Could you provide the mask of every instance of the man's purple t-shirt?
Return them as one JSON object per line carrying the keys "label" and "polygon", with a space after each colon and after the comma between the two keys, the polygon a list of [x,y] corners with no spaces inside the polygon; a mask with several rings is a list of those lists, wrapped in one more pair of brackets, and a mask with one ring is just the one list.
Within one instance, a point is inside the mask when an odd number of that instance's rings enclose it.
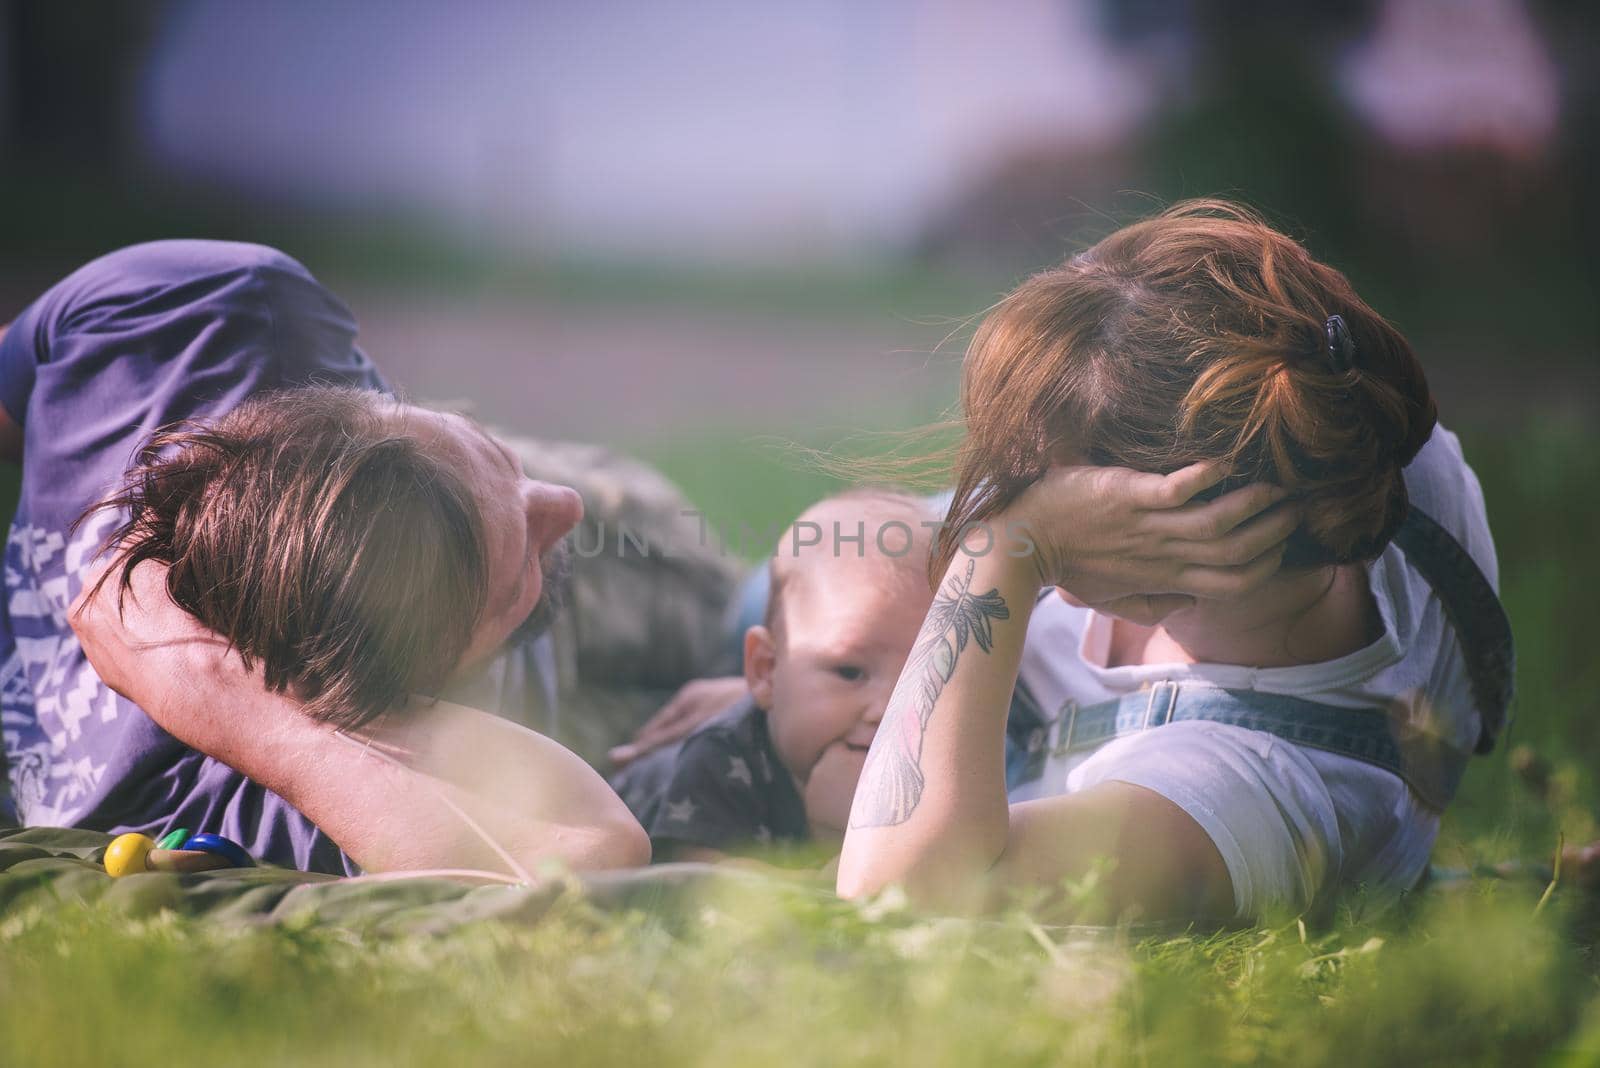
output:
{"label": "man's purple t-shirt", "polygon": [[20,501],[5,549],[4,602],[0,606],[0,722],[14,818],[24,823],[161,834],[178,826],[224,834],[264,861],[341,874],[355,869],[334,843],[277,795],[172,738],[134,705],[108,689],[89,666],[67,622],[67,611],[99,544],[118,518],[101,512],[72,534],[72,523],[119,481],[136,449],[160,426],[221,415],[254,393],[320,382],[387,389],[375,366],[356,346],[352,315],[296,261],[263,246],[207,241],[164,241],[127,248],[94,261],[60,282],[19,315],[0,342],[0,404],[25,433]]}

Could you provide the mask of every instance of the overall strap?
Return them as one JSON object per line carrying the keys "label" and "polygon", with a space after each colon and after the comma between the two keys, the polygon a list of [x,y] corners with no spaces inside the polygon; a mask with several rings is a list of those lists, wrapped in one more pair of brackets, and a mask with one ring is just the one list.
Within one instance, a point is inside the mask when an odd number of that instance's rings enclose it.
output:
{"label": "overall strap", "polygon": [[1023,679],[1019,676],[1014,687],[1006,724],[1006,778],[1008,789],[1037,778],[1042,772],[1044,760],[1048,753],[1046,742],[1051,721]]}
{"label": "overall strap", "polygon": [[[1284,694],[1169,681],[1084,708],[1071,701],[1052,720],[1019,678],[1006,722],[1006,787],[1012,788],[1040,777],[1049,758],[1100,747],[1116,737],[1193,718],[1266,732],[1296,744],[1358,759],[1399,774],[1424,801],[1441,809],[1451,801],[1467,766],[1464,755],[1427,735],[1415,734],[1398,743],[1387,711],[1380,708],[1342,708]],[[1425,512],[1413,506],[1395,536],[1395,544],[1437,594],[1459,642],[1480,723],[1477,753],[1488,753],[1507,724],[1517,662],[1509,620],[1489,581],[1461,543]]]}
{"label": "overall strap", "polygon": [[1160,681],[1142,690],[1087,707],[1068,702],[1051,726],[1023,740],[1013,736],[1007,752],[1008,789],[1039,777],[1048,758],[1097,749],[1114,738],[1184,721],[1216,722],[1269,733],[1292,743],[1345,756],[1388,770],[1406,781],[1427,802],[1442,810],[1453,796],[1463,774],[1467,757],[1417,738],[1403,753],[1384,709],[1337,707],[1293,696],[1260,691],[1226,689],[1201,682]]}
{"label": "overall strap", "polygon": [[1413,505],[1393,541],[1405,554],[1408,562],[1423,576],[1439,597],[1445,613],[1458,638],[1481,723],[1476,753],[1488,754],[1506,725],[1514,692],[1515,654],[1511,624],[1499,599],[1485,575],[1462,546],[1447,530],[1424,512]]}
{"label": "overall strap", "polygon": [[[1249,690],[1229,690],[1204,683],[1161,681],[1146,689],[1084,708],[1071,701],[1054,717],[1048,715],[1020,678],[1014,692],[1007,725],[1006,768],[1008,789],[1039,778],[1049,757],[1094,749],[1119,736],[1186,720],[1221,722],[1270,733],[1294,743],[1354,758],[1398,774],[1424,799],[1441,810],[1453,796],[1465,769],[1465,757],[1441,742],[1418,736],[1410,738],[1402,752],[1385,709],[1343,708],[1292,696]],[[1488,579],[1456,539],[1422,510],[1412,507],[1394,540],[1409,562],[1430,584],[1458,638],[1481,723],[1476,752],[1489,753],[1507,721],[1514,685],[1514,648],[1509,620]]]}

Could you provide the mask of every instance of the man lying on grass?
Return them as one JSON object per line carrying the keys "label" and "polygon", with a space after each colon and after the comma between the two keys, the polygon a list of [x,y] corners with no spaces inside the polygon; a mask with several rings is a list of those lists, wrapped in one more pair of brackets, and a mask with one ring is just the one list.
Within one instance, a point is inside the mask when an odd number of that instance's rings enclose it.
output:
{"label": "man lying on grass", "polygon": [[[261,246],[174,240],[124,249],[82,268],[28,307],[0,339],[0,439],[22,467],[21,497],[6,554],[6,602],[0,616],[5,751],[17,817],[24,823],[158,834],[180,825],[225,834],[264,860],[311,870],[482,868],[522,875],[549,858],[580,868],[638,865],[649,858],[645,834],[596,772],[561,746],[515,723],[426,697],[468,677],[545,625],[559,603],[562,540],[583,511],[572,489],[529,480],[505,447],[465,419],[398,404],[358,347],[349,313],[296,262]],[[109,536],[110,559],[95,562]]]}

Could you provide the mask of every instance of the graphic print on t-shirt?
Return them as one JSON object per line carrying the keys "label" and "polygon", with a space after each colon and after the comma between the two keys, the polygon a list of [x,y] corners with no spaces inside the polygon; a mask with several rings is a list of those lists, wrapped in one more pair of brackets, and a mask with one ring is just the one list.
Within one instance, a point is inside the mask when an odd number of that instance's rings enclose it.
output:
{"label": "graphic print on t-shirt", "polygon": [[202,827],[234,839],[263,861],[343,874],[353,869],[333,842],[283,800],[234,770],[181,744],[130,702],[109,690],[87,662],[67,616],[98,550],[120,516],[98,512],[73,530],[83,512],[117,486],[138,449],[157,429],[190,420],[218,418],[254,394],[316,382],[382,390],[384,380],[355,344],[355,325],[346,308],[291,258],[262,246],[214,241],[162,241],[120,249],[72,273],[18,314],[0,338],[0,407],[23,429],[22,472],[17,508],[4,548],[4,597],[0,601],[0,723],[9,789],[0,792],[0,822],[156,832],[174,825]]}
{"label": "graphic print on t-shirt", "polygon": [[67,541],[67,533],[20,523],[12,526],[5,549],[7,605],[13,640],[12,652],[0,669],[0,721],[13,801],[20,821],[33,825],[69,826],[79,818],[105,773],[106,763],[89,750],[74,747],[82,738],[85,721],[109,723],[117,719],[119,702],[84,659],[66,616],[94,554],[119,517],[110,512],[93,515]]}

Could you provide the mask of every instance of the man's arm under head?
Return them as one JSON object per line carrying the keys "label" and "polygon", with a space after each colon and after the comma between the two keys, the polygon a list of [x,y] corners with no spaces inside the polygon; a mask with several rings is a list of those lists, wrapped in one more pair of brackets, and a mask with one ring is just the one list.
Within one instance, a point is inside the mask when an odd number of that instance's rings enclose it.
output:
{"label": "man's arm under head", "polygon": [[109,686],[136,702],[166,731],[275,792],[319,826],[367,871],[475,867],[524,877],[552,859],[579,870],[637,866],[649,861],[649,840],[623,804],[594,770],[552,740],[477,710],[418,697],[358,730],[345,733],[311,718],[294,697],[268,692],[258,671],[246,670],[238,654],[171,602],[165,591],[163,566],[147,562],[135,568],[131,587],[119,613],[114,582],[93,598],[81,597],[70,614],[87,656]]}

